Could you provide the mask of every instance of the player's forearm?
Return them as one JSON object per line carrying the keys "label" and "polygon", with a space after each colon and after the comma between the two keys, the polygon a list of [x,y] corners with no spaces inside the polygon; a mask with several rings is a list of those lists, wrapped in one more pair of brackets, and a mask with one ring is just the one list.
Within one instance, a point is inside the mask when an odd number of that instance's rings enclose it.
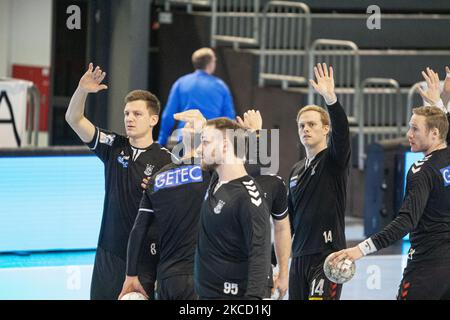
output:
{"label": "player's forearm", "polygon": [[151,223],[151,216],[147,213],[143,212],[139,212],[132,230],[129,237],[127,251],[127,268],[126,272],[127,276],[135,276],[139,274],[137,268],[139,259],[144,242],[146,234]]}
{"label": "player's forearm", "polygon": [[407,234],[413,230],[414,226],[414,221],[412,220],[412,216],[407,213],[400,213],[391,223],[382,230],[363,242],[358,245],[364,255],[372,253],[387,247],[393,244],[397,241],[401,239]]}
{"label": "player's forearm", "polygon": [[248,278],[246,294],[244,294],[248,297],[252,297],[262,299],[264,296],[267,285],[267,280],[270,263],[270,246],[257,246],[253,251],[249,259]]}
{"label": "player's forearm", "polygon": [[271,252],[269,222],[269,217],[259,212],[253,216],[252,222],[253,234],[252,238],[248,241],[250,249],[248,263],[248,280],[246,293],[245,295],[249,297],[255,297],[261,299],[263,299],[267,285],[267,279],[269,272]]}
{"label": "player's forearm", "polygon": [[288,264],[291,253],[291,233],[289,220],[290,219],[286,218],[281,221],[275,221],[274,235],[275,237],[275,251],[280,272],[280,274],[284,274],[287,275],[289,270],[289,266]]}
{"label": "player's forearm", "polygon": [[342,165],[347,164],[350,158],[351,147],[350,144],[350,133],[348,119],[342,106],[338,100],[333,105],[326,105],[330,116],[331,126],[331,132],[330,147],[331,151],[334,156],[336,161]]}
{"label": "player's forearm", "polygon": [[85,118],[84,114],[86,101],[87,97],[88,94],[84,91],[78,87],[72,97],[70,101],[69,106],[66,112],[65,117],[66,121],[72,126],[72,125],[80,122]]}

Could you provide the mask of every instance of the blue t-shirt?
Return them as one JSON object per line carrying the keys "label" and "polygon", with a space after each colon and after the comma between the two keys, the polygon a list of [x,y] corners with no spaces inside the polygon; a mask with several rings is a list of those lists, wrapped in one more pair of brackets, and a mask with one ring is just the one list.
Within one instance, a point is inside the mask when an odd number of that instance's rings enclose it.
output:
{"label": "blue t-shirt", "polygon": [[[173,115],[177,113],[192,109],[198,109],[206,119],[210,119],[220,117],[226,117],[234,120],[236,116],[232,98],[230,91],[226,84],[218,78],[209,74],[202,70],[197,70],[178,79],[172,86],[167,104],[162,115],[160,132],[158,142],[162,145],[166,145],[173,128],[175,122]],[[179,122],[178,128],[184,128],[184,122]]]}

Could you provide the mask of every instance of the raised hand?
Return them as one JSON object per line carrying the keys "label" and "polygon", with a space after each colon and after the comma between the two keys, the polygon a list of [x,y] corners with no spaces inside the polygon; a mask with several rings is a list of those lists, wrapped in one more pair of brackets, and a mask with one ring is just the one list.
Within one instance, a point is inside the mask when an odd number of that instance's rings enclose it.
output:
{"label": "raised hand", "polygon": [[101,70],[98,65],[94,70],[92,62],[90,63],[87,71],[82,77],[79,82],[79,88],[87,93],[96,93],[102,90],[108,89],[108,87],[102,83],[106,75],[106,73]]}
{"label": "raised hand", "polygon": [[262,118],[260,112],[256,110],[251,109],[244,113],[243,118],[243,120],[241,117],[237,116],[236,120],[243,128],[251,130],[251,131],[260,130],[262,129]]}
{"label": "raised hand", "polygon": [[444,93],[448,95],[450,95],[450,69],[447,65],[445,68],[446,72],[446,77],[444,83]]}
{"label": "raised hand", "polygon": [[314,68],[314,72],[316,80],[310,79],[309,81],[312,86],[315,90],[318,93],[324,98],[327,104],[332,102],[336,100],[335,89],[334,77],[333,73],[333,69],[330,65],[329,70],[326,63],[321,63],[323,64],[318,63]]}
{"label": "raised hand", "polygon": [[186,122],[187,123],[191,123],[189,127],[194,129],[197,132],[201,130],[205,124],[206,120],[202,114],[198,109],[192,109],[183,112],[174,114],[174,119],[180,121]]}
{"label": "raised hand", "polygon": [[436,105],[440,99],[440,83],[438,74],[428,67],[427,66],[426,71],[422,71],[422,75],[424,78],[427,84],[427,89],[425,90],[419,87],[417,89],[418,93],[420,94],[424,101],[425,101],[431,105]]}

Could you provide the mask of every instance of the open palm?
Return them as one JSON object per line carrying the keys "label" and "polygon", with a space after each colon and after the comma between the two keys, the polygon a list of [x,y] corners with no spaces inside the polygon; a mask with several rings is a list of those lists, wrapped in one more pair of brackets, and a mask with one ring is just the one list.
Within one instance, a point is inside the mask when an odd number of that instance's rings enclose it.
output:
{"label": "open palm", "polygon": [[331,100],[335,95],[334,91],[335,89],[335,85],[333,75],[333,69],[330,65],[329,70],[325,63],[318,63],[314,68],[314,72],[316,80],[310,79],[309,81],[317,93],[318,93],[322,96],[327,100]]}
{"label": "open palm", "polygon": [[88,70],[86,72],[82,77],[79,82],[79,87],[85,91],[86,92],[91,93],[95,93],[108,88],[105,84],[101,84],[104,79],[106,75],[106,73],[101,70],[99,66],[97,66],[94,71],[93,64],[91,63],[90,62]]}

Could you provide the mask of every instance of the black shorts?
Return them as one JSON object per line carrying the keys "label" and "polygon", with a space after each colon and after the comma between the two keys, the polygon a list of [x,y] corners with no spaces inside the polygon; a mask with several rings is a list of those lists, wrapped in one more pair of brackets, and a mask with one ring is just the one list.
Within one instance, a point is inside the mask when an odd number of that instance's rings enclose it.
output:
{"label": "black shorts", "polygon": [[174,276],[163,279],[157,281],[157,300],[197,300],[198,298],[196,294],[195,295],[194,276],[192,275],[177,275],[179,276]]}
{"label": "black shorts", "polygon": [[325,276],[323,269],[323,265],[326,258],[330,252],[323,254],[310,255],[293,258],[291,262],[289,277],[289,300],[339,300],[342,289],[342,284],[338,284],[331,281]]}
{"label": "black shorts", "polygon": [[[91,283],[90,296],[91,300],[117,300],[122,289],[126,273],[126,261],[110,252],[98,246],[96,253]],[[154,287],[156,276],[156,266],[142,264],[138,266],[139,279],[150,298],[154,298]]]}
{"label": "black shorts", "polygon": [[443,260],[441,259],[434,261],[428,261],[425,263],[409,261],[404,271],[402,280],[400,284],[397,296],[397,300],[450,300],[450,259]]}

